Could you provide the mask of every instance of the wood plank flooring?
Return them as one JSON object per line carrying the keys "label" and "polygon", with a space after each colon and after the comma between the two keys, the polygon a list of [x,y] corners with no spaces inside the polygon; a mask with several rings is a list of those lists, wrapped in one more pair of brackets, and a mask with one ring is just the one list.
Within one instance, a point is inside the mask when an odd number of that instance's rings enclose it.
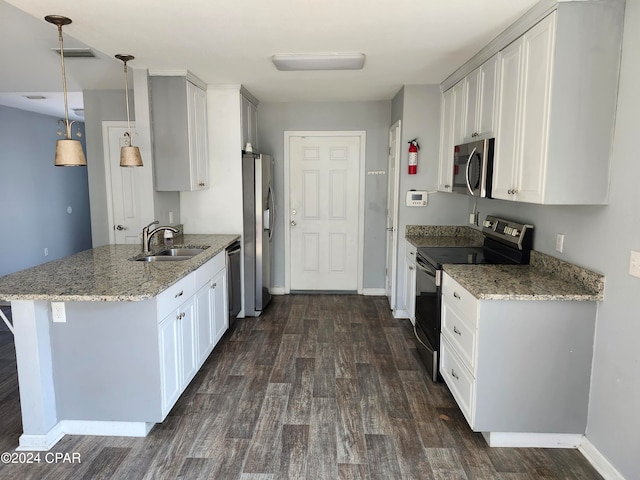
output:
{"label": "wood plank flooring", "polygon": [[[597,479],[601,478],[577,450],[488,448],[481,435],[471,432],[445,385],[430,382],[415,350],[411,322],[392,318],[386,298],[345,295],[294,295],[276,297],[262,317],[237,320],[162,424],[157,425],[146,438],[66,436],[51,451],[80,455],[81,463],[0,464],[0,479],[230,479],[253,480],[286,479],[463,479],[470,480]],[[0,328],[0,452],[14,452],[21,430],[20,412],[12,334]]]}

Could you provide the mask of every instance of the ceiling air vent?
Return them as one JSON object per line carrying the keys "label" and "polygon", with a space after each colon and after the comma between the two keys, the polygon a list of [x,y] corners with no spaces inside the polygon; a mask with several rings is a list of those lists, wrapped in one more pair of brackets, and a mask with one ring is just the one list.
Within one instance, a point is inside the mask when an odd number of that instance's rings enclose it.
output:
{"label": "ceiling air vent", "polygon": [[[64,48],[64,55],[65,59],[68,58],[95,58],[95,55],[91,48]],[[53,51],[60,55],[60,48],[54,48]]]}

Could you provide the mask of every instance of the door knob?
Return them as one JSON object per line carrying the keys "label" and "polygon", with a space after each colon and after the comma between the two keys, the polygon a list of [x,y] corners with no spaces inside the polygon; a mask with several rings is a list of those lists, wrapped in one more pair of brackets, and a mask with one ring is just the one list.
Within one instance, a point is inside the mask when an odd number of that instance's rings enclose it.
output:
{"label": "door knob", "polygon": [[292,215],[296,215],[297,214],[297,210],[295,209],[294,208],[291,212]]}
{"label": "door knob", "polygon": [[296,222],[293,220],[291,220],[290,225],[292,226],[296,226]]}
{"label": "door knob", "polygon": [[116,230],[121,231],[125,230],[128,228],[122,225],[117,225],[115,228]]}

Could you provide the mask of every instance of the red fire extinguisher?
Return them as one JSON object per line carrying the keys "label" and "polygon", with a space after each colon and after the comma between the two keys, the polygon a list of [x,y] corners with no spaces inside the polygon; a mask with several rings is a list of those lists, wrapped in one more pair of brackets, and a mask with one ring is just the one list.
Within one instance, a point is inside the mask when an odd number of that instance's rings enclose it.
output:
{"label": "red fire extinguisher", "polygon": [[408,168],[408,174],[416,174],[417,170],[418,152],[420,148],[416,138],[408,142],[410,145],[409,149]]}

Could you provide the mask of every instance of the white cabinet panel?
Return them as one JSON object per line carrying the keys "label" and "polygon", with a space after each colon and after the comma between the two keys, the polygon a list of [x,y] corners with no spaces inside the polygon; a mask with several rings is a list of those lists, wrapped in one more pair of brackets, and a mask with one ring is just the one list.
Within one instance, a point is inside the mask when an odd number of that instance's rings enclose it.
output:
{"label": "white cabinet panel", "polygon": [[407,242],[407,249],[404,262],[405,266],[405,294],[404,299],[407,312],[412,323],[415,324],[416,275],[416,247]]}
{"label": "white cabinet panel", "polygon": [[163,418],[167,414],[170,409],[177,400],[181,392],[180,363],[179,336],[180,336],[177,319],[173,315],[169,315],[159,324],[159,339],[161,394],[161,409]]}
{"label": "white cabinet panel", "polygon": [[227,275],[226,269],[220,271],[211,281],[211,310],[213,314],[213,336],[214,346],[220,340],[228,328],[229,324],[229,320]]}
{"label": "white cabinet panel", "polygon": [[439,164],[438,187],[438,191],[452,192],[453,164],[454,142],[453,132],[454,128],[454,108],[455,100],[453,87],[442,94],[441,103],[441,122],[440,141]]}

